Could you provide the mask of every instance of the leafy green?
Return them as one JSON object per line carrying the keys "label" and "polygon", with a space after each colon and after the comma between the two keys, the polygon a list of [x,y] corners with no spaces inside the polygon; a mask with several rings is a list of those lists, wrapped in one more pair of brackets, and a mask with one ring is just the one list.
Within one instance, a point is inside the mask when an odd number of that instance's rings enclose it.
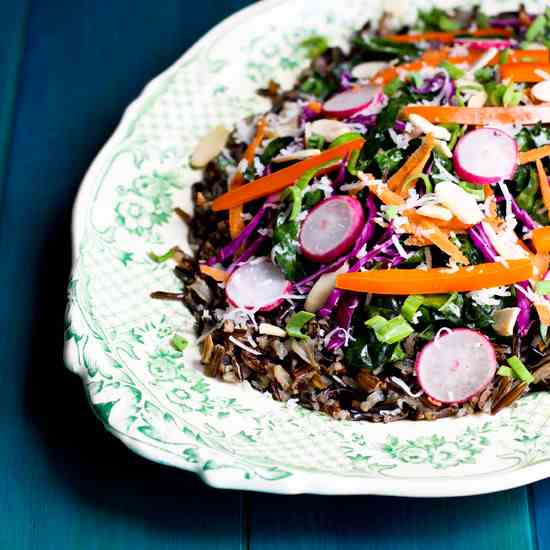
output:
{"label": "leafy green", "polygon": [[548,24],[548,20],[547,16],[548,12],[544,14],[540,14],[531,24],[529,28],[526,33],[525,37],[527,41],[532,42],[536,41],[539,39],[544,38],[545,34]]}
{"label": "leafy green", "polygon": [[[378,37],[367,37],[359,36],[354,39],[355,44],[361,48],[364,53],[377,54],[383,54],[387,57],[397,57],[401,58],[406,57],[417,57],[419,53],[419,49],[414,44],[400,43]],[[381,55],[377,55],[378,59],[380,59]]]}
{"label": "leafy green", "polygon": [[272,140],[265,148],[260,158],[261,163],[266,167],[272,160],[276,156],[293,141],[293,137],[280,137]]}
{"label": "leafy green", "polygon": [[300,43],[300,47],[304,48],[306,51],[306,55],[311,59],[315,59],[322,55],[329,47],[329,43],[327,39],[323,36],[318,35],[314,35],[305,39]]}
{"label": "leafy green", "polygon": [[461,69],[455,65],[447,61],[443,61],[440,65],[440,67],[444,68],[448,73],[452,79],[457,80],[461,78],[465,75],[465,71]]}
{"label": "leafy green", "polygon": [[482,29],[490,27],[489,22],[489,17],[484,13],[480,10],[479,10],[476,15],[476,24],[478,28]]}
{"label": "leafy green", "polygon": [[337,88],[335,84],[328,79],[318,74],[314,74],[306,79],[302,84],[300,89],[303,93],[310,94],[322,100],[323,100],[331,94],[335,92]]}
{"label": "leafy green", "polygon": [[460,24],[448,16],[446,12],[438,8],[433,8],[429,11],[420,10],[418,13],[419,21],[421,25],[421,30],[426,31],[442,31],[446,32],[455,31],[460,29]]}
{"label": "leafy green", "polygon": [[469,297],[466,297],[464,311],[464,319],[469,326],[481,329],[488,329],[493,327],[495,311],[501,307],[500,305],[493,306],[489,305],[481,305],[479,304]]}
{"label": "leafy green", "polygon": [[434,312],[434,318],[438,320],[445,320],[454,324],[459,324],[461,321],[464,302],[464,298],[462,294],[458,293],[452,293],[443,305]]}
{"label": "leafy green", "polygon": [[416,72],[411,72],[408,76],[411,81],[416,88],[420,88],[424,85],[424,80],[420,73]]}
{"label": "leafy green", "polygon": [[407,356],[403,349],[402,348],[400,343],[397,343],[394,348],[391,356],[389,361],[392,362],[400,361],[406,358]]}
{"label": "leafy green", "polygon": [[277,224],[274,230],[272,256],[273,260],[281,269],[288,280],[293,281],[304,274],[304,270],[299,261],[298,254],[299,249],[298,240],[299,226],[297,222],[293,221]]}
{"label": "leafy green", "polygon": [[[533,167],[529,167],[528,172],[529,176],[526,184],[523,189],[516,198],[517,204],[523,209],[530,213],[533,211],[537,194],[539,189],[538,177],[536,171]],[[516,175],[517,180],[519,189],[521,184],[517,179],[521,177],[523,180],[524,172]]]}
{"label": "leafy green", "polygon": [[287,321],[286,326],[286,331],[289,336],[298,339],[303,340],[307,340],[310,338],[301,332],[301,329],[310,321],[315,317],[315,314],[305,311],[301,311],[296,313]]}
{"label": "leafy green", "polygon": [[468,258],[469,262],[473,265],[485,262],[482,255],[479,251],[473,244],[470,238],[466,235],[456,235],[455,240],[460,248],[462,253]]}
{"label": "leafy green", "polygon": [[378,151],[374,157],[374,159],[380,171],[384,177],[388,177],[397,170],[404,160],[404,150],[395,147],[386,151],[382,150]]}
{"label": "leafy green", "polygon": [[484,67],[475,72],[474,76],[477,81],[483,84],[490,83],[488,82],[494,81],[495,77],[495,72],[493,68],[489,67]]}
{"label": "leafy green", "polygon": [[310,209],[318,203],[324,198],[324,193],[320,189],[316,189],[316,190],[305,193],[302,200],[302,203],[305,209]]}

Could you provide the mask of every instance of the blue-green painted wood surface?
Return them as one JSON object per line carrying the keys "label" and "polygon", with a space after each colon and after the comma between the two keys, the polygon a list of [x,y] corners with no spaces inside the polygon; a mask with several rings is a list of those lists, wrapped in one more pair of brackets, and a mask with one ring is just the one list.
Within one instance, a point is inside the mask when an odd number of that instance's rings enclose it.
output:
{"label": "blue-green painted wood surface", "polygon": [[[223,492],[207,488],[192,475],[152,464],[133,455],[103,429],[89,410],[78,379],[64,370],[61,357],[65,287],[70,263],[70,208],[80,181],[89,163],[114,129],[124,109],[150,79],[166,67],[216,22],[249,2],[241,0],[205,0],[199,4],[175,0],[74,0],[70,2],[34,0],[0,1],[0,303],[0,549],[102,549],[243,548],[266,549],[293,548],[438,549],[550,549],[550,483],[544,481],[530,488],[468,499],[423,500],[365,497],[286,497]],[[67,410],[73,422],[66,424]]]}

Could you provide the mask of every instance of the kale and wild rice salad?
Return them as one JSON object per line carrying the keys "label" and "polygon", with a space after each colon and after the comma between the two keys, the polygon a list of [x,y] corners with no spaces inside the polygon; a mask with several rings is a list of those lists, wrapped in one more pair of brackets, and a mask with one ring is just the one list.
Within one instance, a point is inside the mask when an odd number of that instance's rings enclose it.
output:
{"label": "kale and wild rice salad", "polygon": [[[153,298],[180,300],[195,315],[205,373],[228,382],[246,381],[262,393],[343,419],[389,422],[404,419],[421,420],[499,411],[528,392],[548,388],[550,381],[550,273],[547,266],[550,247],[550,10],[536,16],[520,10],[489,17],[480,11],[420,12],[415,27],[395,29],[390,15],[363,27],[351,39],[348,50],[331,47],[323,36],[310,36],[302,45],[312,62],[289,92],[272,82],[258,92],[272,101],[270,112],[240,122],[233,131],[216,127],[200,142],[190,161],[195,168],[204,168],[202,180],[193,186],[194,214],[176,211],[189,227],[195,258],[176,247],[155,261],[176,261],[175,273],[184,285],[181,293],[155,292]],[[172,343],[181,350],[187,343],[177,335]]]}

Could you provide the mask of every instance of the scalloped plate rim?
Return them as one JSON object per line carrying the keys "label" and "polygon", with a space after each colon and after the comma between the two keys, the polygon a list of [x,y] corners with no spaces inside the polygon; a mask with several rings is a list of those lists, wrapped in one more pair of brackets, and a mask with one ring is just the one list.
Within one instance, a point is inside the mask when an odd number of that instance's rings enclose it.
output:
{"label": "scalloped plate rim", "polygon": [[[368,478],[350,475],[342,476],[330,473],[317,473],[298,468],[294,469],[301,474],[274,482],[256,479],[252,482],[228,473],[217,471],[206,471],[200,466],[177,460],[175,456],[149,443],[143,443],[109,425],[91,407],[94,414],[102,423],[106,430],[135,453],[149,460],[195,473],[207,484],[216,488],[265,492],[279,494],[366,495],[380,495],[410,497],[448,497],[478,495],[515,488],[550,477],[547,461],[502,472],[489,472],[470,479],[461,477],[432,479],[420,477],[394,479],[388,478]],[[145,85],[141,92],[126,108],[114,132],[101,149],[84,175],[73,205],[71,221],[72,249],[72,268],[74,271],[79,259],[79,249],[86,216],[82,213],[88,194],[94,191],[95,175],[101,168],[110,151],[119,141],[145,102],[184,63],[190,60],[229,26],[250,15],[288,2],[288,0],[261,0],[255,4],[246,7],[225,18],[198,40],[171,65]],[[65,342],[65,366],[80,377],[85,387],[87,376],[73,352],[70,342]]]}

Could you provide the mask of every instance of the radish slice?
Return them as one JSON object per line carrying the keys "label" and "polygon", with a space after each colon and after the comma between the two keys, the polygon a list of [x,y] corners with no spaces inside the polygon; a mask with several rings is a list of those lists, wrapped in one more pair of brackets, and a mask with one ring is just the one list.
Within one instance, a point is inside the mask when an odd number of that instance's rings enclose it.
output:
{"label": "radish slice", "polygon": [[303,255],[312,261],[321,262],[329,262],[342,255],[350,249],[364,226],[365,221],[363,209],[358,199],[348,196],[335,196],[327,199],[318,204],[308,215],[304,221],[300,235],[300,244]]}
{"label": "radish slice", "polygon": [[381,86],[367,85],[357,90],[352,90],[341,93],[333,97],[326,102],[323,107],[324,112],[330,116],[341,118],[348,118],[368,107],[373,101],[381,96],[382,90]]}
{"label": "radish slice", "polygon": [[270,311],[282,303],[284,296],[289,290],[291,285],[284,277],[280,269],[267,258],[260,258],[249,262],[236,269],[226,283],[226,295],[230,304],[236,307],[254,311]]}
{"label": "radish slice", "polygon": [[507,39],[471,39],[465,38],[461,39],[459,38],[454,40],[454,44],[459,45],[465,46],[470,49],[484,51],[493,48],[500,50],[510,48],[514,46],[514,41]]}
{"label": "radish slice", "polygon": [[416,372],[420,385],[429,397],[442,403],[464,403],[484,389],[494,378],[497,366],[497,360],[493,346],[487,338],[478,332],[467,329],[456,329],[436,338],[424,347],[416,360]]}
{"label": "radish slice", "polygon": [[471,131],[461,138],[455,147],[453,160],[455,169],[459,177],[475,184],[492,184],[502,180],[512,178],[517,168],[518,152],[517,145],[514,139],[504,131],[494,128],[485,128]]}

